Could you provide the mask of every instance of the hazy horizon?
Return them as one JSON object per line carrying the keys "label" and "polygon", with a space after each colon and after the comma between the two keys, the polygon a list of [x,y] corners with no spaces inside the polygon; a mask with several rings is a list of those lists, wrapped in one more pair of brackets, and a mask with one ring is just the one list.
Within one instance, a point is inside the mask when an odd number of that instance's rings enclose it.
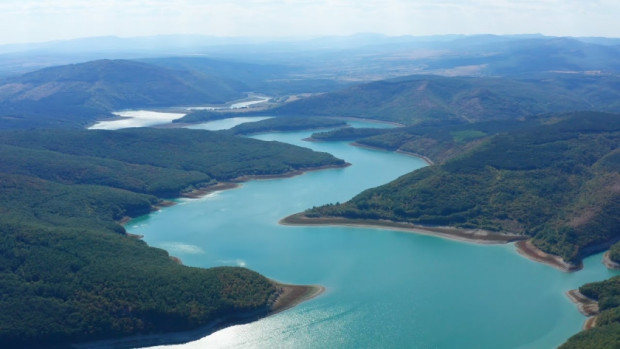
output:
{"label": "hazy horizon", "polygon": [[79,0],[54,1],[50,0],[11,0],[0,3],[0,19],[6,29],[0,32],[0,45],[58,41],[92,37],[116,36],[122,38],[165,35],[200,35],[224,38],[253,38],[257,39],[308,38],[327,36],[346,36],[358,33],[376,33],[391,36],[422,36],[460,34],[469,35],[486,34],[505,35],[538,33],[549,36],[594,37],[620,37],[620,27],[615,24],[620,12],[620,2],[601,0],[586,2],[574,0],[501,1],[479,0],[414,0],[364,1],[342,0],[333,1],[247,0],[218,1],[176,0],[137,0],[98,2]]}

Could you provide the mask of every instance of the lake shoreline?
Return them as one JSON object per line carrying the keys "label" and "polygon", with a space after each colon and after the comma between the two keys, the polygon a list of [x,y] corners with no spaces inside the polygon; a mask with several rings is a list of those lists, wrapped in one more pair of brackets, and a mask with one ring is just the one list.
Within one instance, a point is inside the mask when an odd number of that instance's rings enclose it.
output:
{"label": "lake shoreline", "polygon": [[312,225],[333,226],[345,226],[382,229],[396,230],[410,233],[435,236],[457,241],[474,243],[479,244],[503,244],[525,239],[525,236],[517,235],[492,233],[481,229],[466,229],[451,227],[438,227],[417,225],[409,223],[398,222],[385,220],[359,219],[351,219],[336,217],[312,218],[305,217],[302,213],[297,213],[284,218],[278,222],[282,225],[297,225],[308,226]]}
{"label": "lake shoreline", "polygon": [[278,296],[267,310],[262,309],[238,315],[224,317],[213,320],[210,324],[192,330],[163,333],[158,333],[139,335],[134,335],[125,337],[88,342],[73,343],[70,346],[74,348],[85,349],[131,348],[181,344],[191,342],[207,336],[225,328],[250,323],[274,315],[317,297],[325,291],[325,287],[317,285],[297,285],[283,284],[270,279],[274,284],[278,290]]}
{"label": "lake shoreline", "polygon": [[[284,284],[270,279],[278,289],[277,296],[267,311],[261,310],[214,320],[211,324],[192,330],[177,332],[140,335],[133,335],[125,337],[101,340],[92,342],[76,343],[70,345],[75,348],[129,348],[162,345],[170,345],[186,343],[200,339],[227,327],[249,323],[274,315],[294,307],[304,302],[317,297],[326,291],[325,287],[318,285],[300,285]],[[181,194],[179,197],[194,199],[203,197],[214,192],[238,188],[244,182],[252,180],[261,180],[287,178],[301,175],[307,172],[336,168],[344,168],[352,165],[348,162],[338,165],[329,165],[305,168],[275,175],[251,175],[238,177],[229,182],[219,182]],[[153,211],[176,205],[175,201],[163,200],[153,207]],[[125,216],[116,222],[123,226],[130,222],[133,217]],[[127,237],[141,240],[144,236],[125,232]],[[179,265],[183,264],[180,258],[170,255],[170,259]]]}
{"label": "lake shoreline", "polygon": [[543,251],[538,248],[529,240],[520,241],[515,244],[517,248],[517,252],[524,257],[537,262],[549,265],[564,272],[572,272],[580,270],[583,268],[583,263],[576,264],[578,265],[565,262],[561,257],[555,255],[549,254]]}
{"label": "lake shoreline", "polygon": [[305,174],[304,173],[323,170],[332,169],[345,168],[352,165],[346,161],[344,164],[334,165],[328,165],[304,168],[287,172],[286,173],[269,175],[246,175],[237,177],[229,181],[219,182],[189,191],[180,195],[183,198],[200,198],[214,192],[238,188],[245,182],[253,180],[264,180],[289,178]]}
{"label": "lake shoreline", "polygon": [[620,264],[613,261],[611,259],[609,255],[610,252],[608,251],[604,254],[602,263],[609,269],[620,269]]}
{"label": "lake shoreline", "polygon": [[395,230],[417,234],[434,236],[456,241],[480,244],[504,244],[514,242],[518,253],[522,256],[533,261],[549,265],[558,269],[564,272],[573,272],[583,269],[583,263],[576,265],[564,262],[561,257],[546,253],[534,246],[526,236],[491,232],[480,229],[466,229],[447,226],[425,226],[408,223],[385,220],[363,219],[351,219],[339,217],[329,217],[311,218],[307,217],[302,213],[297,213],[284,218],[278,222],[282,225],[292,225],[309,226],[313,225],[324,226],[345,226]]}
{"label": "lake shoreline", "polygon": [[[398,150],[394,150],[394,152],[418,158],[426,162],[426,164],[430,166],[434,165],[434,162],[429,158],[428,157],[418,153],[411,152],[400,150],[396,149]],[[390,151],[392,150],[385,149],[383,148],[366,145],[355,142],[351,142],[350,145],[353,146],[368,149],[375,150]]]}
{"label": "lake shoreline", "polygon": [[599,313],[599,309],[598,302],[582,294],[578,289],[574,289],[566,292],[567,297],[576,305],[580,313],[587,317],[581,330],[587,330],[596,326],[596,320]]}

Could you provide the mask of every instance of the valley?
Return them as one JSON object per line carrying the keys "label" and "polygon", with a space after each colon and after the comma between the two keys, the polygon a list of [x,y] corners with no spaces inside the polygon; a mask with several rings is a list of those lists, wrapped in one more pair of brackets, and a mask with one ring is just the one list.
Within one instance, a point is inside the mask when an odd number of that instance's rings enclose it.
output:
{"label": "valley", "polygon": [[[231,46],[174,47],[188,55],[159,55],[166,47],[131,51],[92,51],[50,59],[68,63],[29,70],[5,63],[0,85],[0,286],[3,290],[0,341],[10,347],[89,346],[98,340],[122,348],[154,345],[260,347],[438,347],[518,347],[612,348],[618,323],[618,271],[612,267],[620,262],[619,204],[620,70],[617,39],[548,37],[540,35],[481,35],[422,38],[361,35],[344,38]],[[564,294],[576,289],[599,308],[586,331],[579,332],[585,319]],[[37,45],[16,61],[35,65]]]}

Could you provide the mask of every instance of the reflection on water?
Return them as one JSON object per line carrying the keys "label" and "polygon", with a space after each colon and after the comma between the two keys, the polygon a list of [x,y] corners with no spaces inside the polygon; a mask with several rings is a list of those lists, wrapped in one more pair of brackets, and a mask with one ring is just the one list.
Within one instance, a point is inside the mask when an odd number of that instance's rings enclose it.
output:
{"label": "reflection on water", "polygon": [[133,110],[129,111],[123,111],[112,113],[123,118],[119,119],[106,121],[101,121],[92,126],[88,127],[88,129],[93,129],[114,130],[135,127],[144,127],[165,124],[169,123],[186,115],[185,113],[168,113],[144,110]]}

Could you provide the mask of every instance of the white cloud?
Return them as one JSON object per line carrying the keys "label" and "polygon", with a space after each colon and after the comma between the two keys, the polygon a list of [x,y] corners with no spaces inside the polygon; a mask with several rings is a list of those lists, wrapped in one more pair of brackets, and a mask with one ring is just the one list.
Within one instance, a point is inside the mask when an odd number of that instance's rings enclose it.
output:
{"label": "white cloud", "polygon": [[49,40],[78,37],[107,35],[130,36],[183,33],[189,33],[224,36],[285,36],[342,35],[364,32],[377,32],[392,35],[420,35],[458,33],[494,33],[498,34],[539,32],[544,34],[582,36],[587,35],[620,36],[620,27],[616,25],[620,12],[620,2],[613,0],[578,1],[574,0],[369,0],[232,0],[228,1],[214,0],[119,0],[97,1],[75,0],[10,0],[0,2],[0,22],[4,28],[0,32],[0,43]]}

